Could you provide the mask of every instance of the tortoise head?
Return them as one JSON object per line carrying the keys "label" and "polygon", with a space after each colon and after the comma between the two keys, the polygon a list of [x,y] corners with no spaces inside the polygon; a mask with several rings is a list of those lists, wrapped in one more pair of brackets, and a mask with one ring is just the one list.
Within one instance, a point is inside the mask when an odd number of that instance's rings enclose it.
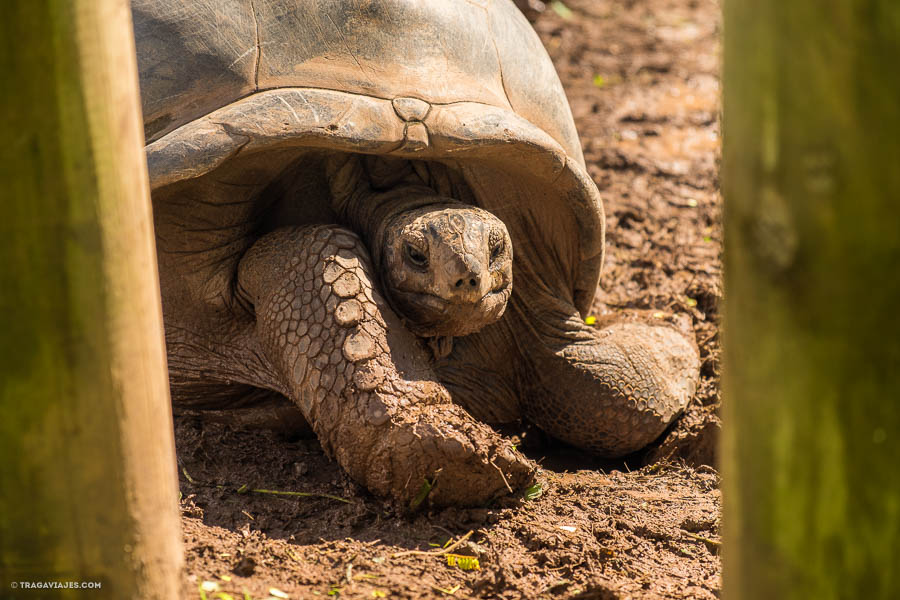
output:
{"label": "tortoise head", "polygon": [[504,312],[512,290],[512,247],[509,234],[502,221],[490,213],[479,208],[435,197],[433,204],[403,211],[395,215],[385,229],[382,249],[382,271],[386,295],[390,297],[396,310],[406,319],[408,327],[420,336],[463,335],[474,332],[498,320]]}

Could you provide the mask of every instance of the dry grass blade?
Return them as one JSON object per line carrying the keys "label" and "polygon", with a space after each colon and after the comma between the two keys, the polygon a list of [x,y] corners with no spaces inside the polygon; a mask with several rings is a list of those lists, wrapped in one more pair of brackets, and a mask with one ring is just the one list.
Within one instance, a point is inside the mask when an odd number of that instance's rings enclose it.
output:
{"label": "dry grass blade", "polygon": [[262,489],[249,489],[249,493],[266,494],[280,496],[303,497],[313,497],[324,498],[334,500],[348,504],[353,504],[352,501],[342,497],[323,493],[314,493],[290,491],[286,491]]}
{"label": "dry grass blade", "polygon": [[445,548],[435,551],[424,551],[414,550],[397,553],[391,555],[391,558],[395,558],[414,555],[429,556],[438,556],[452,552],[456,548],[470,537],[474,533],[474,529],[469,531],[458,540],[449,546]]}

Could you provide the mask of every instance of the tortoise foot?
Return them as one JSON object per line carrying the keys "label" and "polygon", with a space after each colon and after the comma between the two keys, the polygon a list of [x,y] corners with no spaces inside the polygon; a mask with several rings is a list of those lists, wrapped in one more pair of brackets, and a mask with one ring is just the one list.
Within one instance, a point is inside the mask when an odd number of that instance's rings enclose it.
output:
{"label": "tortoise foot", "polygon": [[699,377],[699,355],[695,344],[679,331],[669,327],[635,323],[616,323],[598,331],[580,324],[572,318],[568,324],[574,341],[564,344],[556,342],[539,355],[536,371],[541,377],[525,399],[525,414],[540,427],[559,439],[606,457],[618,457],[643,448],[658,437],[684,409],[695,392]]}

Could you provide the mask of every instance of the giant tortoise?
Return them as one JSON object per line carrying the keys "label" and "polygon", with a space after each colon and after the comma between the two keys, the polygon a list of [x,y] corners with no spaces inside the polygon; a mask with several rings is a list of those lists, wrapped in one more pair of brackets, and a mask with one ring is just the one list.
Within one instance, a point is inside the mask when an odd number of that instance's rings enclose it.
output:
{"label": "giant tortoise", "polygon": [[408,503],[429,485],[431,503],[475,505],[529,483],[535,467],[486,424],[527,419],[555,437],[603,456],[618,456],[639,449],[658,437],[690,400],[699,374],[696,346],[673,328],[623,322],[599,329],[584,324],[597,287],[604,251],[604,218],[600,195],[588,175],[564,91],[538,37],[510,0],[135,0],[133,8],[171,387],[176,409],[229,411],[248,422],[293,427],[311,426],[324,447],[353,478],[374,492]]}

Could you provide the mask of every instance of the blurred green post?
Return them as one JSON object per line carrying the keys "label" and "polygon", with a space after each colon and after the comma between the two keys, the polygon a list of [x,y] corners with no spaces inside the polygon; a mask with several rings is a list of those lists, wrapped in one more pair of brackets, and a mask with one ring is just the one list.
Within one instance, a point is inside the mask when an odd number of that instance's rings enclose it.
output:
{"label": "blurred green post", "polygon": [[4,3],[0,29],[0,195],[0,515],[0,598],[180,598],[182,560],[173,438],[149,193],[143,144],[135,52],[129,5],[126,0],[26,0]]}
{"label": "blurred green post", "polygon": [[726,274],[723,473],[724,483],[724,592],[728,600],[758,598],[851,599],[900,598],[900,3],[895,0],[725,0],[723,189],[726,227]]}

